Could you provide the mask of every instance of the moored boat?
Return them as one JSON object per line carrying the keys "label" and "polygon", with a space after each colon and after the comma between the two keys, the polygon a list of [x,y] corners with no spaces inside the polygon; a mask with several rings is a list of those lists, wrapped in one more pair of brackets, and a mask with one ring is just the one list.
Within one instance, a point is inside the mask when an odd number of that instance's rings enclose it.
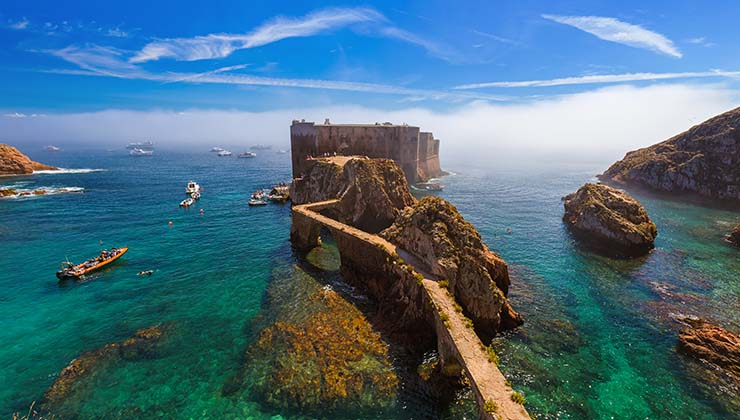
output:
{"label": "moored boat", "polygon": [[154,148],[154,143],[150,141],[146,141],[144,142],[135,142],[129,143],[126,147],[126,149],[132,150],[136,149],[147,150],[145,151],[153,150]]}
{"label": "moored boat", "polygon": [[180,206],[183,207],[188,207],[194,204],[196,200],[191,197],[189,197],[180,202]]}
{"label": "moored boat", "polygon": [[152,156],[153,154],[153,150],[146,150],[138,148],[134,148],[128,153],[132,156]]}
{"label": "moored boat", "polygon": [[224,149],[220,147],[214,147],[209,151],[212,152],[216,152],[216,153],[224,151]]}
{"label": "moored boat", "polygon": [[227,150],[223,150],[219,152],[216,154],[220,157],[228,156],[232,156],[232,152]]}
{"label": "moored boat", "polygon": [[432,184],[427,184],[424,188],[428,191],[443,191],[444,187],[443,185],[436,183]]}
{"label": "moored boat", "polygon": [[66,262],[62,263],[62,269],[56,272],[56,275],[59,280],[74,278],[79,278],[89,273],[99,269],[117,260],[129,250],[126,246],[122,248],[111,248],[111,250],[103,250],[99,256],[88,260],[82,263],[75,265],[70,262]]}
{"label": "moored boat", "polygon": [[185,191],[186,194],[191,195],[195,193],[200,193],[201,187],[195,182],[191,180],[190,180],[187,185]]}
{"label": "moored boat", "polygon": [[263,206],[267,204],[267,202],[263,200],[253,198],[248,202],[249,206]]}
{"label": "moored boat", "polygon": [[238,155],[238,158],[253,158],[257,156],[257,154],[253,152],[243,152]]}
{"label": "moored boat", "polygon": [[262,200],[265,196],[265,195],[264,191],[260,189],[261,190],[256,190],[256,191],[252,193],[251,198],[257,200]]}

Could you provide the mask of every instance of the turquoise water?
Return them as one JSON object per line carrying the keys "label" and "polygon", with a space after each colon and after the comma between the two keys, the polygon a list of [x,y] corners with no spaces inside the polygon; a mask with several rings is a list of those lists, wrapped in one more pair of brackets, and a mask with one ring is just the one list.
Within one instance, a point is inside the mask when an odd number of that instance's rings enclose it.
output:
{"label": "turquoise water", "polygon": [[[285,279],[302,259],[292,253],[289,242],[290,206],[247,207],[249,192],[290,178],[290,156],[264,152],[256,159],[219,158],[209,153],[179,153],[160,151],[152,158],[131,158],[120,152],[87,151],[78,153],[36,154],[38,160],[68,168],[101,168],[100,172],[52,174],[0,179],[0,185],[63,187],[85,187],[85,193],[0,201],[0,326],[0,408],[0,415],[8,417],[41,397],[61,369],[78,354],[130,336],[137,329],[173,320],[177,331],[161,357],[116,365],[97,378],[86,394],[79,396],[78,418],[294,418],[297,414],[270,408],[248,395],[223,397],[222,386],[241,366],[244,351],[272,313],[264,303],[268,287],[295,287]],[[526,317],[525,327],[496,344],[502,359],[502,370],[527,397],[529,411],[539,418],[589,419],[594,418],[735,418],[738,406],[737,390],[705,385],[697,378],[703,371],[674,352],[678,327],[668,313],[700,314],[733,329],[740,330],[740,254],[720,240],[732,224],[740,222],[739,214],[639,196],[660,229],[655,251],[646,258],[630,261],[612,261],[580,249],[563,228],[561,198],[602,170],[609,163],[510,169],[445,162],[446,167],[460,173],[446,178],[443,194],[478,228],[488,244],[509,262],[513,274],[512,303]],[[102,244],[132,248],[119,263],[85,282],[59,284],[53,274],[65,256],[75,261],[95,255]],[[474,418],[469,395],[464,392],[445,408],[425,394],[401,392],[395,415],[399,418]],[[195,179],[204,187],[203,198],[194,209],[184,210],[177,207],[188,179]],[[313,273],[318,285],[338,282],[335,264]],[[393,358],[399,372],[415,370],[400,356]],[[155,269],[151,277],[136,277],[137,271]],[[353,418],[387,418],[358,412]]]}

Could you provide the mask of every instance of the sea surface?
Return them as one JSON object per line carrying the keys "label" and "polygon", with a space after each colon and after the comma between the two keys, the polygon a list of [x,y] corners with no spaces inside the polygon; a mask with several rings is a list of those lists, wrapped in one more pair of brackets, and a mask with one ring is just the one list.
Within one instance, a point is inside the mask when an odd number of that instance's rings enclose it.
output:
{"label": "sea surface", "polygon": [[[274,204],[252,208],[246,206],[250,192],[290,179],[290,156],[262,150],[255,159],[220,158],[209,152],[157,151],[153,157],[134,158],[121,151],[84,150],[28,153],[36,160],[74,170],[0,179],[0,186],[25,189],[79,187],[85,192],[0,200],[0,416],[26,411],[33,401],[39,401],[61,370],[80,353],[125,339],[138,329],[165,322],[174,324],[174,337],[160,356],[106,366],[86,391],[76,396],[64,418],[273,419],[338,417],[300,413],[272,406],[249,394],[223,395],[224,386],[243,365],[245,351],[277,310],[266,304],[266,295],[287,295],[280,312],[304,310],[297,288],[333,287],[360,305],[367,300],[342,284],[337,272],[337,256],[331,240],[327,240],[309,279],[296,280],[296,267],[305,264],[305,256],[295,255],[289,244],[290,206]],[[574,164],[545,163],[522,166],[443,161],[443,166],[454,174],[442,179],[447,189],[438,194],[453,203],[480,232],[488,246],[507,259],[513,279],[511,302],[527,322],[521,329],[495,341],[503,372],[526,397],[528,410],[539,419],[740,419],[739,391],[674,351],[680,325],[674,319],[677,314],[700,315],[740,332],[740,253],[721,239],[740,218],[740,214],[636,194],[659,228],[655,251],[645,258],[627,261],[603,258],[577,246],[562,224],[562,198],[605,169],[609,161]],[[462,391],[444,405],[421,392],[401,391],[393,409],[382,413],[342,413],[344,418],[477,418],[469,392]],[[54,275],[63,260],[79,261],[97,255],[103,242],[102,247],[127,246],[131,249],[120,261],[82,282],[58,282]],[[191,178],[203,186],[202,199],[190,210],[177,207]],[[415,366],[398,351],[390,352],[402,383]],[[154,270],[153,276],[136,276],[141,270]]]}

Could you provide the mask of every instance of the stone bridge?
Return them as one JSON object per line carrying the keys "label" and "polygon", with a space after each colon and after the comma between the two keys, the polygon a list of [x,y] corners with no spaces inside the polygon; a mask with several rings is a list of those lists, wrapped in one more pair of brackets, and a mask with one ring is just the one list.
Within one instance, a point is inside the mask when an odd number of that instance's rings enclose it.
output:
{"label": "stone bridge", "polygon": [[[455,300],[423,267],[412,255],[377,235],[365,232],[319,213],[334,206],[338,199],[314,203],[293,206],[291,239],[296,247],[306,250],[321,244],[320,235],[322,227],[327,228],[336,240],[343,266],[350,265],[356,270],[374,271],[401,257],[407,267],[413,268],[413,284],[405,287],[414,287],[419,281],[423,289],[423,299],[431,304],[436,333],[438,350],[444,366],[456,367],[465,374],[475,395],[479,408],[480,418],[488,420],[496,419],[519,420],[531,418],[523,406],[514,402],[511,397],[513,391],[498,368],[497,364],[490,361],[485,347],[473,329],[466,325],[467,319],[455,310]],[[370,286],[377,288],[392,288],[398,285],[385,284]],[[389,272],[385,277],[389,279],[395,277]],[[376,294],[382,294],[382,290],[375,290]]]}

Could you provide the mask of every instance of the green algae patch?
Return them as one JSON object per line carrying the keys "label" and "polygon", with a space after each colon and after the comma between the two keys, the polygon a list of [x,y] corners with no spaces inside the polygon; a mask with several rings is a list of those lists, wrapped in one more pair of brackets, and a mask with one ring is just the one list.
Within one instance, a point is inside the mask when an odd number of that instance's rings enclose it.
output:
{"label": "green algae patch", "polygon": [[398,380],[391,365],[387,348],[361,312],[330,288],[323,288],[308,298],[316,310],[302,321],[294,322],[276,322],[262,331],[256,341],[247,351],[247,369],[251,371],[246,377],[253,378],[252,389],[266,403],[275,407],[311,411],[368,409],[373,410],[389,408],[395,403]]}

